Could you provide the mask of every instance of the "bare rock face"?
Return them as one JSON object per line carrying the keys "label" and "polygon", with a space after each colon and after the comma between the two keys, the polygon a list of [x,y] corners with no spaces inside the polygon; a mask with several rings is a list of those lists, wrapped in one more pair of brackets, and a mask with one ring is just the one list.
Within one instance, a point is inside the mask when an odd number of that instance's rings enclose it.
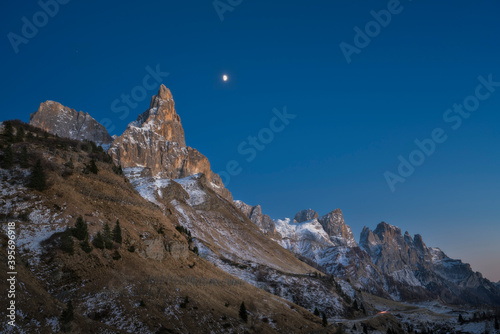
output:
{"label": "bare rock face", "polygon": [[260,205],[255,206],[253,207],[243,202],[238,200],[239,201],[234,201],[234,205],[243,212],[245,216],[249,218],[251,222],[258,226],[261,231],[265,234],[271,236],[275,239],[280,235],[276,231],[275,225],[272,219],[267,215],[262,213],[262,209]]}
{"label": "bare rock face", "polygon": [[390,273],[407,268],[409,266],[417,266],[417,264],[431,261],[432,256],[429,250],[423,241],[420,235],[416,235],[414,240],[407,231],[404,236],[399,228],[386,223],[382,221],[373,232],[369,229],[365,227],[361,233],[360,244],[370,255],[375,264],[379,266],[385,273]]}
{"label": "bare rock face", "polygon": [[168,249],[170,255],[175,259],[186,259],[188,256],[188,248],[186,244],[181,242],[180,242],[173,241],[166,244],[166,248]]}
{"label": "bare rock face", "polygon": [[158,94],[152,97],[149,109],[139,116],[136,121],[130,123],[124,133],[113,142],[109,151],[115,162],[125,168],[140,167],[149,169],[153,178],[178,179],[197,174],[204,174],[214,190],[220,195],[232,202],[232,197],[230,193],[224,186],[219,176],[211,171],[209,160],[197,150],[186,146],[184,134],[180,118],[175,109],[175,104],[169,89],[161,85]]}
{"label": "bare rock face", "polygon": [[52,134],[67,138],[78,140],[89,140],[101,145],[104,144],[110,144],[113,140],[103,125],[99,123],[87,113],[77,111],[64,106],[57,102],[51,101],[47,101],[40,104],[38,111],[30,115],[30,125],[40,128]]}
{"label": "bare rock face", "polygon": [[330,239],[334,245],[339,246],[343,246],[356,247],[357,245],[351,229],[344,221],[342,210],[337,209],[318,219],[319,223],[322,225],[325,232],[329,235]]}
{"label": "bare rock face", "polygon": [[144,243],[146,247],[145,251],[144,252],[145,257],[156,260],[161,262],[165,257],[166,256],[166,252],[163,240],[160,238],[156,238],[158,239],[145,240]]}
{"label": "bare rock face", "polygon": [[306,209],[308,210],[303,210],[297,213],[295,216],[294,220],[298,223],[300,223],[308,221],[319,217],[318,213],[315,211],[311,209]]}

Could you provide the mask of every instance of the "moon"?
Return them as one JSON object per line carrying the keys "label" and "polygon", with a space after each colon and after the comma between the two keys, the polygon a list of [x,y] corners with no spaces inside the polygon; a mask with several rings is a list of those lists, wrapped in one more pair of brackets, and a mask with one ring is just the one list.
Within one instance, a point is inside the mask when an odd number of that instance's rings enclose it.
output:
{"label": "moon", "polygon": [[228,77],[225,73],[222,78],[224,82],[227,82],[228,81]]}

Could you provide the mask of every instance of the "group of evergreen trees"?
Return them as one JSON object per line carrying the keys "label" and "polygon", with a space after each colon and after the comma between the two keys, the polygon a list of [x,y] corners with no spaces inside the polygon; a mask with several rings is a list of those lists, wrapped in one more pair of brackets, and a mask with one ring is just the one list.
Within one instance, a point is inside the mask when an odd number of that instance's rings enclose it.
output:
{"label": "group of evergreen trees", "polygon": [[[323,327],[327,327],[328,325],[328,321],[325,313],[323,313],[321,314],[322,322]],[[318,317],[320,317],[320,312],[317,307],[314,310],[313,314]]]}
{"label": "group of evergreen trees", "polygon": [[[5,169],[10,169],[14,164],[14,153],[12,147],[12,143],[23,142],[25,137],[25,132],[23,127],[21,125],[17,130],[15,137],[13,131],[13,127],[11,122],[5,122],[4,130],[2,134],[4,138],[7,145],[3,152],[1,167]],[[27,146],[23,146],[20,152],[18,157],[19,163],[21,168],[29,168],[29,159],[27,150]]]}
{"label": "group of evergreen trees", "polygon": [[117,220],[114,227],[112,231],[111,231],[110,227],[106,222],[103,228],[102,233],[98,232],[95,238],[93,239],[92,244],[97,248],[102,249],[106,249],[111,250],[113,247],[113,242],[120,244],[122,243],[122,237],[120,224],[118,220]]}
{"label": "group of evergreen trees", "polygon": [[4,129],[2,134],[4,138],[7,143],[12,143],[23,142],[25,138],[25,131],[23,126],[19,126],[16,130],[16,134],[14,136],[14,128],[11,122],[10,121],[6,121],[5,123],[4,121]]}
{"label": "group of evergreen trees", "polygon": [[[89,242],[89,235],[87,222],[80,216],[79,216],[73,228],[67,227],[65,231],[61,234],[60,241],[60,249],[69,254],[74,254],[74,244],[73,237],[77,239],[82,250],[87,253],[90,253],[93,249]],[[101,249],[107,249],[111,250],[113,247],[113,242],[120,244],[122,243],[122,232],[118,219],[112,232],[107,222],[104,226],[103,232],[98,232],[96,236],[92,241],[92,245],[96,248]],[[121,258],[117,250],[113,256],[114,260]]]}
{"label": "group of evergreen trees", "polygon": [[[11,144],[24,141],[25,137],[25,131],[23,126],[18,126],[15,137],[11,122],[4,122],[4,130],[2,135],[7,143],[7,147],[4,149],[0,166],[5,169],[9,169],[13,167],[14,163],[14,153]],[[28,187],[39,191],[44,191],[47,187],[46,175],[40,159],[38,159],[32,169],[27,185]],[[30,166],[28,151],[27,145],[22,146],[18,157],[20,168],[29,168]]]}

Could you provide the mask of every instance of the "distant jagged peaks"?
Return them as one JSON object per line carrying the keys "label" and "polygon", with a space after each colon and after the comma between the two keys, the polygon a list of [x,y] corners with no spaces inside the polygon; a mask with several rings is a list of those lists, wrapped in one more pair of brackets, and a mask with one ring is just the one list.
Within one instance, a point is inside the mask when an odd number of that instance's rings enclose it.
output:
{"label": "distant jagged peaks", "polygon": [[39,109],[34,113],[30,115],[30,125],[40,128],[52,134],[67,138],[78,140],[89,140],[101,145],[110,143],[114,140],[108,133],[105,127],[99,123],[86,112],[79,112],[74,109],[69,108],[57,102],[49,100],[40,104]]}

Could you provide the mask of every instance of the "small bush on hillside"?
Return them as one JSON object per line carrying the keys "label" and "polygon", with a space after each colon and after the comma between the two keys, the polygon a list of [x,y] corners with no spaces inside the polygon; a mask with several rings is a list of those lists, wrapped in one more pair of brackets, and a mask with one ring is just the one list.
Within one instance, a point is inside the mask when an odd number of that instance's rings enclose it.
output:
{"label": "small bush on hillside", "polygon": [[72,255],[74,254],[74,242],[72,236],[71,230],[67,227],[65,231],[61,234],[60,243],[60,249],[64,252],[69,254]]}

